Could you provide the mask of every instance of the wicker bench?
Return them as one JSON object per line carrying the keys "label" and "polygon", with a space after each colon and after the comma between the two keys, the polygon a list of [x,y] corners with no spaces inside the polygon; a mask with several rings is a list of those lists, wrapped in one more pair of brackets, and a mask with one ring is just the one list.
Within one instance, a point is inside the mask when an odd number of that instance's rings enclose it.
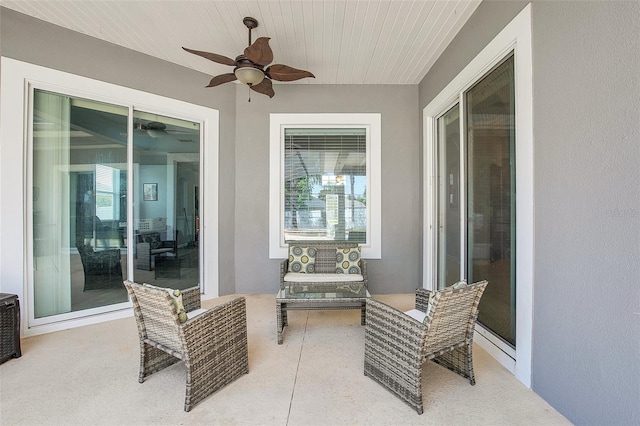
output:
{"label": "wicker bench", "polygon": [[298,241],[292,242],[288,245],[306,248],[312,247],[316,249],[315,268],[315,273],[295,273],[289,271],[289,259],[282,260],[280,271],[280,289],[284,290],[288,286],[290,293],[309,292],[334,292],[344,290],[359,293],[362,289],[367,287],[368,282],[367,273],[367,262],[361,258],[358,264],[362,273],[358,274],[344,274],[336,273],[336,249],[359,247],[357,242],[333,241]]}

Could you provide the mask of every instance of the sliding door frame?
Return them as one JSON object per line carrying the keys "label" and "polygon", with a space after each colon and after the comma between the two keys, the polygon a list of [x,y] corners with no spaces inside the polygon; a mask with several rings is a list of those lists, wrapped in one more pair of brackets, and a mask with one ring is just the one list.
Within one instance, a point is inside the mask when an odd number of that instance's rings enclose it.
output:
{"label": "sliding door frame", "polygon": [[[12,146],[3,147],[2,169],[0,174],[4,195],[20,200],[13,209],[3,209],[0,223],[4,242],[0,262],[0,275],[3,291],[17,294],[22,300],[21,318],[24,337],[131,316],[130,303],[123,303],[106,310],[99,308],[82,311],[82,317],[71,313],[57,315],[44,322],[34,317],[33,294],[33,239],[31,213],[33,190],[30,184],[33,172],[29,157],[32,146],[31,121],[32,111],[31,94],[35,88],[75,97],[93,100],[128,107],[130,113],[134,110],[149,111],[200,123],[200,160],[202,167],[200,178],[200,188],[206,188],[206,198],[201,190],[201,267],[200,283],[204,298],[219,297],[218,267],[219,112],[213,109],[48,68],[8,58],[2,57],[1,87],[2,91],[2,126],[0,133],[3,141],[12,141]],[[128,164],[131,169],[133,120],[130,115],[128,122]],[[129,170],[128,195],[132,189],[131,170]],[[132,262],[128,262],[129,266],[126,276],[131,276]],[[128,231],[128,238],[132,237],[131,225]],[[11,189],[4,194],[5,187]],[[131,220],[131,210],[127,218]]]}
{"label": "sliding door frame", "polygon": [[516,97],[515,101],[516,121],[516,254],[516,284],[517,288],[516,311],[516,327],[517,343],[515,351],[511,352],[493,342],[491,333],[478,325],[476,329],[476,342],[508,369],[526,386],[531,387],[531,368],[533,301],[533,132],[532,105],[533,95],[531,39],[531,4],[527,6],[423,109],[424,176],[423,287],[432,290],[436,289],[437,258],[434,252],[437,248],[437,165],[437,119],[458,101],[461,109],[461,149],[463,153],[466,126],[463,94],[513,51],[514,58]]}

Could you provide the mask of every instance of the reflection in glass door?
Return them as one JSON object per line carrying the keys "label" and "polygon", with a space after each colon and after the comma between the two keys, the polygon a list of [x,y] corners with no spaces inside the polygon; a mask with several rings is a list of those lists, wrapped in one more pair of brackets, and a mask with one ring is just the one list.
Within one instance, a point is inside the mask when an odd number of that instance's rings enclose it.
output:
{"label": "reflection in glass door", "polygon": [[35,90],[33,96],[32,134],[33,138],[32,177],[33,283],[34,317],[37,319],[127,302],[127,293],[122,284],[126,258],[122,224],[126,222],[126,176],[127,152],[126,148],[127,108],[39,90]]}
{"label": "reflection in glass door", "polygon": [[134,110],[133,157],[133,243],[135,258],[133,271],[134,281],[148,283],[163,287],[182,289],[200,285],[199,229],[200,143],[200,123]]}
{"label": "reflection in glass door", "polygon": [[[35,325],[113,310],[129,301],[123,284],[132,269],[135,281],[182,289],[198,285],[200,281],[199,231],[200,181],[200,124],[183,120],[140,112],[134,112],[133,161],[128,158],[128,107],[34,89],[33,94],[31,178],[32,192],[31,208],[33,305]],[[130,209],[133,213],[133,229],[129,221]]]}
{"label": "reflection in glass door", "polygon": [[516,292],[515,271],[515,133],[515,97],[514,58],[510,56],[495,68],[466,93],[467,146],[468,170],[467,202],[468,278],[470,282],[486,279],[489,283],[480,304],[479,322],[510,345],[516,346],[515,309]]}
{"label": "reflection in glass door", "polygon": [[458,281],[461,276],[461,254],[460,243],[461,239],[460,214],[460,190],[459,186],[461,169],[460,164],[460,121],[459,107],[457,104],[437,120],[437,133],[438,137],[437,152],[438,159],[437,216],[437,239],[438,243],[437,258],[437,288],[441,289]]}

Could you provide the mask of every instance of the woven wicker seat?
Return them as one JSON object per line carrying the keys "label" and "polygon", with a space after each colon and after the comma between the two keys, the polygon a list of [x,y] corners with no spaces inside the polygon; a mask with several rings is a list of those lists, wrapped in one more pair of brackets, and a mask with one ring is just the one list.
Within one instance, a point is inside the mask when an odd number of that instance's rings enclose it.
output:
{"label": "woven wicker seat", "polygon": [[[366,317],[364,374],[373,379],[386,388],[421,414],[423,413],[422,390],[422,366],[425,361],[432,360],[468,379],[471,385],[475,384],[472,355],[473,335],[478,312],[478,305],[488,281],[483,281],[458,289],[446,289],[435,293],[424,322],[420,322],[404,313],[382,303],[367,299]],[[429,291],[419,288],[416,292],[416,309],[427,313]]]}
{"label": "woven wicker seat", "polygon": [[[230,383],[243,374],[248,373],[248,354],[245,298],[241,297],[207,310],[183,323],[179,322],[175,307],[167,291],[126,281],[125,285],[132,299],[140,340],[140,365],[139,382],[142,383],[150,375],[181,360],[184,361],[187,372],[184,410],[188,412],[199,402],[220,388]],[[200,308],[200,290],[198,286],[182,291],[184,307],[188,313]]]}

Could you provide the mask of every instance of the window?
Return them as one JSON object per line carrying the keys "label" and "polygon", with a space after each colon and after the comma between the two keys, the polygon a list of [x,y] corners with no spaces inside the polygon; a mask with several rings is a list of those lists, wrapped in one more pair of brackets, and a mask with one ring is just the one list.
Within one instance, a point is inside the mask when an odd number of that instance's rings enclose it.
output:
{"label": "window", "polygon": [[[112,167],[100,164],[96,164],[96,180],[95,184],[96,192],[96,198],[95,202],[96,208],[96,215],[104,220],[115,220],[120,218],[120,204],[115,202],[120,198],[121,187],[120,189],[120,170]],[[123,192],[127,188],[122,188]]]}
{"label": "window", "polygon": [[363,256],[380,259],[380,114],[271,114],[270,246],[270,258],[286,258],[286,243],[298,240],[318,240],[357,241],[363,248]]}
{"label": "window", "polygon": [[366,193],[366,128],[337,129],[333,128],[286,128],[284,136],[284,236],[286,242],[298,240],[318,239],[329,240],[345,240],[366,243],[367,206]]}

